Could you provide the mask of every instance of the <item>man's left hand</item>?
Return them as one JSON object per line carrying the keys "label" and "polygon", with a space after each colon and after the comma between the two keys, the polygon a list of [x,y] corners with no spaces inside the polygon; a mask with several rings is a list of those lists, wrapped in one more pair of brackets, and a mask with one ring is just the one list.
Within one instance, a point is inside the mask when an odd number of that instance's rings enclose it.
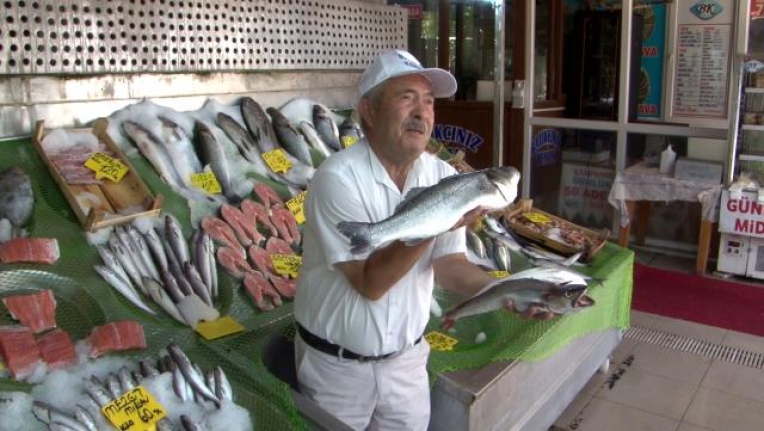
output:
{"label": "man's left hand", "polygon": [[516,308],[512,300],[505,300],[505,308],[510,311],[516,313],[520,314],[523,319],[529,319],[540,320],[544,321],[554,319],[555,314],[547,309],[541,307],[533,306],[528,307],[528,309],[521,313]]}
{"label": "man's left hand", "polygon": [[476,222],[486,215],[491,211],[482,207],[478,207],[464,214],[460,220],[450,230],[455,230],[465,226],[469,226]]}

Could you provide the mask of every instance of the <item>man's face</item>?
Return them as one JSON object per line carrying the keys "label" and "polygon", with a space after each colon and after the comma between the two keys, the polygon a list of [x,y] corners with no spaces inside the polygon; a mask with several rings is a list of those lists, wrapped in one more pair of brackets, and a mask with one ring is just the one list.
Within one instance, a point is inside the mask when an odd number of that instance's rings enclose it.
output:
{"label": "man's face", "polygon": [[422,75],[412,74],[388,80],[385,84],[378,104],[370,103],[367,120],[370,127],[370,141],[375,146],[390,154],[418,156],[424,151],[431,135],[434,121],[434,99],[429,80]]}

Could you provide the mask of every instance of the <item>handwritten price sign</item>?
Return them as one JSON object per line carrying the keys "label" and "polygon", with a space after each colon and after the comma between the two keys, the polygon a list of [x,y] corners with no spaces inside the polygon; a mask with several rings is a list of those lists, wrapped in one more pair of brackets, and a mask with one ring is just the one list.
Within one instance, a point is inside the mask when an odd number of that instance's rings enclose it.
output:
{"label": "handwritten price sign", "polygon": [[534,223],[547,223],[551,222],[551,219],[547,216],[541,213],[535,212],[530,212],[524,215],[529,220]]}
{"label": "handwritten price sign", "polygon": [[286,155],[282,149],[276,149],[271,151],[263,153],[262,154],[263,159],[272,171],[277,173],[281,172],[286,173],[292,166],[291,162],[287,159]]}
{"label": "handwritten price sign", "polygon": [[302,264],[302,260],[300,256],[288,254],[271,254],[270,257],[275,269],[278,274],[288,276],[292,278],[296,278],[299,272],[299,270]]}
{"label": "handwritten price sign", "polygon": [[194,187],[204,190],[211,194],[222,194],[222,189],[214,173],[215,172],[204,172],[202,173],[196,173],[191,175],[191,181]]}
{"label": "handwritten price sign", "polygon": [[354,136],[346,136],[342,137],[342,142],[343,148],[347,149],[348,148],[354,145],[358,140],[358,138]]}
{"label": "handwritten price sign", "polygon": [[157,422],[166,417],[166,412],[162,406],[158,403],[144,387],[139,386],[117,398],[105,406],[101,410],[106,417],[118,430],[125,431],[153,431]]}
{"label": "handwritten price sign", "polygon": [[432,350],[441,351],[451,351],[458,342],[458,340],[440,332],[432,331],[424,336],[430,346]]}
{"label": "handwritten price sign", "polygon": [[286,202],[287,208],[293,213],[298,224],[303,224],[305,221],[304,204],[306,197],[306,191],[303,191],[291,199]]}
{"label": "handwritten price sign", "polygon": [[96,179],[107,178],[116,183],[122,180],[122,179],[129,170],[128,167],[118,160],[113,158],[106,154],[102,153],[93,153],[93,155],[86,161],[84,165],[95,172]]}

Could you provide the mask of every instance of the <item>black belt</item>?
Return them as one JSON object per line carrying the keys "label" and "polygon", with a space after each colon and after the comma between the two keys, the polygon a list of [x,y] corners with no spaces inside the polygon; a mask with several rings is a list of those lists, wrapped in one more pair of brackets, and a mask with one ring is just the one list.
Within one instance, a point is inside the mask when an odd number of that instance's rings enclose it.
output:
{"label": "black belt", "polygon": [[[317,350],[330,355],[339,357],[341,351],[341,357],[347,359],[361,362],[378,361],[386,359],[392,356],[399,352],[394,352],[376,356],[364,356],[343,348],[313,334],[303,327],[301,324],[297,323],[297,330],[303,340],[310,346]],[[421,341],[422,337],[420,336],[414,343],[415,346]]]}

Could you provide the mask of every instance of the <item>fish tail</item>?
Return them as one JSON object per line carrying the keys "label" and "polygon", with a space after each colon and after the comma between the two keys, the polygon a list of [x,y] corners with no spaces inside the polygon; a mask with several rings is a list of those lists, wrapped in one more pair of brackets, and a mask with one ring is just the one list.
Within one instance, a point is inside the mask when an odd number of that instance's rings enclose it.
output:
{"label": "fish tail", "polygon": [[371,233],[369,227],[370,223],[345,221],[337,224],[338,230],[349,239],[352,247],[351,252],[354,254],[359,254],[364,252],[371,248]]}

